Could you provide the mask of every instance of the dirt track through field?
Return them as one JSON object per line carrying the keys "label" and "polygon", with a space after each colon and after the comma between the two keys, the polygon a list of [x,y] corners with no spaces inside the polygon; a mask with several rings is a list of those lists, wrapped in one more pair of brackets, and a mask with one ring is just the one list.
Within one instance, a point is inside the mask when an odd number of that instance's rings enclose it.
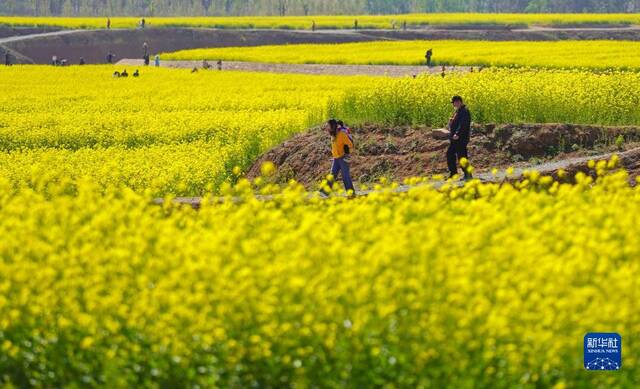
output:
{"label": "dirt track through field", "polygon": [[12,36],[0,38],[0,45],[12,42],[27,40],[47,37],[67,35],[80,33],[92,30],[62,30],[58,31],[23,35]]}
{"label": "dirt track through field", "polygon": [[[259,72],[317,75],[360,75],[377,76],[400,77],[418,75],[426,73],[431,74],[441,74],[441,68],[437,66],[432,67],[422,66],[378,65],[339,65],[317,64],[286,64],[228,61],[223,61],[222,66],[222,71],[236,71]],[[202,61],[161,61],[161,67],[190,69],[197,68],[201,71],[204,71]],[[116,64],[116,66],[123,67],[137,67],[142,68],[144,65],[142,60],[132,59],[123,59]],[[452,72],[470,71],[470,67],[464,66],[447,67],[447,72]],[[218,71],[216,61],[210,61],[209,63],[212,67],[209,71]]]}
{"label": "dirt track through field", "polygon": [[[516,181],[522,179],[527,170],[534,170],[544,175],[552,175],[562,169],[572,173],[585,169],[588,161],[592,160],[597,161],[610,159],[614,154],[619,157],[624,167],[629,170],[638,170],[640,167],[640,148],[636,148],[620,153],[606,153],[595,156],[579,157],[533,165],[526,167],[516,168],[509,176],[505,171],[501,171],[494,175],[490,172],[481,172],[476,174],[474,178],[484,183],[498,183],[510,181]],[[414,189],[427,186],[438,189],[449,183],[455,186],[461,186],[466,183],[462,181],[431,181],[424,184],[414,185],[401,185],[390,191],[397,194],[406,193]],[[199,209],[205,199],[201,197],[182,197],[171,200],[175,205],[184,205]],[[229,201],[238,203],[244,201],[240,198],[233,198],[216,197],[207,199],[207,203],[217,203]],[[375,190],[369,190],[365,191],[357,191],[356,196],[366,196],[380,192]],[[263,201],[271,201],[277,198],[270,195],[257,195],[256,199]],[[307,196],[311,199],[320,196],[317,192],[308,192]],[[161,205],[164,203],[164,199],[159,198],[154,200],[154,204]]]}

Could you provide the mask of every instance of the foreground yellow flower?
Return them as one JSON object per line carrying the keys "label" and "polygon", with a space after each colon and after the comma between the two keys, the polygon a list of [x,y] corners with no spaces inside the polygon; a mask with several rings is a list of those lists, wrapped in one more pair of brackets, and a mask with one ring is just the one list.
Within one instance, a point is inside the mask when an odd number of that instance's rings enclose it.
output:
{"label": "foreground yellow flower", "polygon": [[638,369],[632,346],[623,349],[625,367],[614,375],[588,374],[582,371],[580,342],[587,331],[602,330],[618,332],[631,343],[633,334],[640,332],[640,307],[633,298],[613,298],[600,287],[615,284],[618,296],[635,296],[640,275],[640,228],[635,217],[640,211],[640,196],[623,172],[600,176],[595,185],[583,176],[577,185],[549,183],[547,176],[519,191],[512,186],[475,183],[462,188],[451,186],[438,191],[423,186],[404,194],[382,193],[349,201],[341,198],[315,201],[300,193],[269,202],[251,200],[207,203],[199,210],[150,204],[149,198],[126,189],[103,191],[87,181],[76,194],[46,195],[26,188],[0,199],[0,275],[0,374],[4,382],[18,385],[25,380],[36,386],[156,386],[250,386],[257,381],[278,388],[284,382],[313,382],[319,386],[342,387],[346,381],[365,387],[372,383],[445,386],[510,387],[514,386],[623,387],[636,379]]}
{"label": "foreground yellow flower", "polygon": [[265,162],[261,165],[261,174],[266,177],[272,176],[276,172],[276,168],[273,162],[269,161]]}

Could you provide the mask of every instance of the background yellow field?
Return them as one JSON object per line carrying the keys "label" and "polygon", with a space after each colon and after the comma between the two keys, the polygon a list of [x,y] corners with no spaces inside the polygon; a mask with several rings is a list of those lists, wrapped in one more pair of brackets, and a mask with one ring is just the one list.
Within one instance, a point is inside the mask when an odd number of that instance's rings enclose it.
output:
{"label": "background yellow field", "polygon": [[188,50],[164,54],[162,58],[172,60],[213,60],[217,59],[256,62],[281,63],[362,64],[425,65],[425,54],[428,49],[433,49],[432,61],[436,65],[503,66],[553,68],[623,69],[640,70],[640,42],[624,41],[570,41],[536,42],[511,41],[505,42],[472,41],[403,41],[336,44],[315,44],[203,49]]}
{"label": "background yellow field", "polygon": [[[146,18],[149,27],[205,27],[228,28],[265,28],[310,29],[314,20],[318,29],[345,29],[352,28],[356,19],[360,28],[390,29],[395,24],[395,28],[401,28],[402,23],[406,21],[409,26],[469,24],[508,25],[562,25],[585,24],[640,24],[640,16],[636,14],[496,14],[448,13],[438,14],[379,15],[320,16],[250,17],[166,17],[160,18],[152,17]],[[74,18],[40,17],[16,17],[0,16],[0,24],[19,26],[56,26],[68,28],[105,28],[107,18],[85,17]],[[136,28],[141,18],[126,17],[115,17],[111,19],[113,28]]]}

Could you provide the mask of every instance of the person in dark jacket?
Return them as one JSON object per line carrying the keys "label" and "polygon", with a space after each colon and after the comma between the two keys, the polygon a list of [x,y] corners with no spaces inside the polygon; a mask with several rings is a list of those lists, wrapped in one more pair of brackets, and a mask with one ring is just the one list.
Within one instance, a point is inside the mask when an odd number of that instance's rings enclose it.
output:
{"label": "person in dark jacket", "polygon": [[427,66],[431,67],[432,63],[433,49],[428,49],[425,55],[425,57]]}
{"label": "person in dark jacket", "polygon": [[5,64],[6,66],[10,66],[12,65],[11,60],[11,56],[9,51],[8,50],[5,54]]}
{"label": "person in dark jacket", "polygon": [[150,62],[150,58],[149,49],[147,42],[144,42],[143,47],[143,57],[144,65],[147,66],[148,66]]}
{"label": "person in dark jacket", "polygon": [[[468,159],[468,154],[467,147],[470,139],[471,131],[471,115],[460,96],[454,96],[451,101],[455,109],[455,112],[449,121],[450,139],[450,144],[447,153],[447,161],[450,177],[457,175],[458,171],[458,162],[463,158]],[[463,167],[464,176],[464,180],[472,179],[472,174],[468,172],[467,167]]]}

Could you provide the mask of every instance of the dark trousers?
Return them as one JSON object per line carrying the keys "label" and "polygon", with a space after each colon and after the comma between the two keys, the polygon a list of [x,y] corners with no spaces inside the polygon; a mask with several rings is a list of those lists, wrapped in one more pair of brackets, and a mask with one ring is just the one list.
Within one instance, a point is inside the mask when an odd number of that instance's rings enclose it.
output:
{"label": "dark trousers", "polygon": [[[346,191],[352,190],[355,194],[355,191],[350,174],[349,163],[343,158],[335,158],[332,164],[331,173],[334,179],[337,179],[338,173],[342,172],[342,178],[344,185]],[[329,185],[332,186],[334,182],[329,182]]]}
{"label": "dark trousers", "polygon": [[[449,171],[452,176],[458,174],[458,163],[461,158],[468,158],[468,153],[467,149],[468,141],[458,140],[452,140],[449,147],[447,151],[447,162]],[[467,173],[466,169],[463,169],[465,177],[470,177],[470,174]]]}

